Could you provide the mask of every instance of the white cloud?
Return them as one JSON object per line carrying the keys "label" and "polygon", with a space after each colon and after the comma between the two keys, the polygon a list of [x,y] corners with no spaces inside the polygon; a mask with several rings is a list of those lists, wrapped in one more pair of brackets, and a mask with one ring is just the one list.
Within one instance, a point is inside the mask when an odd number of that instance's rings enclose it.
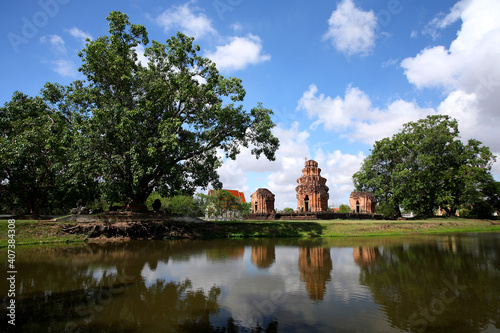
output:
{"label": "white cloud", "polygon": [[242,24],[238,22],[231,24],[231,28],[235,33],[240,32],[243,28]]}
{"label": "white cloud", "polygon": [[191,8],[189,3],[179,6],[175,6],[165,11],[156,18],[156,23],[163,27],[165,32],[172,30],[179,30],[188,35],[196,38],[200,38],[208,34],[216,34],[215,30],[212,26],[212,21],[203,13],[201,13],[199,7]]}
{"label": "white cloud", "polygon": [[363,11],[355,6],[352,0],[342,0],[338,5],[336,10],[332,12],[330,19],[328,20],[329,28],[327,32],[324,36],[325,39],[330,39],[335,48],[344,54],[351,55],[359,54],[368,56],[375,46],[375,41],[376,37],[375,30],[377,26],[377,19],[373,11]]}
{"label": "white cloud", "polygon": [[[461,66],[456,57],[450,57],[450,52],[442,46],[437,46],[424,50],[414,58],[407,58],[402,61],[401,65],[405,70],[405,74],[409,82],[413,84],[418,88],[433,86],[451,88],[457,85],[458,81],[458,70]],[[447,66],[441,66],[444,62],[448,62]]]}
{"label": "white cloud", "polygon": [[446,15],[441,14],[437,16],[423,29],[422,33],[425,35],[430,35],[435,41],[439,36],[438,29],[443,29],[458,21],[459,20],[464,9],[469,5],[472,0],[461,0],[454,5],[450,10],[450,12]]}
{"label": "white cloud", "polygon": [[435,112],[434,110],[421,108],[414,102],[409,102],[399,99],[392,102],[383,109],[372,106],[372,102],[368,95],[356,87],[348,86],[344,97],[339,96],[332,98],[323,94],[317,95],[318,89],[313,83],[298,102],[297,110],[304,110],[311,117],[316,117],[319,119],[313,123],[313,127],[323,124],[325,129],[344,133],[344,135],[352,140],[358,140],[369,144],[373,144],[377,140],[390,136],[398,132],[404,123],[417,120]]}
{"label": "white cloud", "polygon": [[142,64],[140,65],[146,68],[149,62],[149,61],[145,55],[144,54],[145,50],[143,45],[137,45],[137,47],[135,47],[135,51],[138,58],[137,60],[137,64]]}
{"label": "white cloud", "polygon": [[48,43],[50,46],[51,51],[58,56],[67,54],[65,43],[61,36],[57,35],[47,35],[41,37],[40,40],[41,43]]}
{"label": "white cloud", "polygon": [[[265,187],[275,194],[275,207],[280,210],[286,207],[297,208],[296,193],[297,180],[301,175],[304,167],[305,157],[316,160],[322,170],[322,174],[327,180],[327,184],[330,188],[330,204],[347,203],[350,194],[353,189],[352,176],[358,170],[365,156],[361,152],[357,155],[345,154],[338,150],[330,152],[319,149],[311,152],[309,138],[310,132],[299,130],[299,122],[294,122],[289,129],[280,124],[272,132],[280,141],[280,148],[276,154],[276,160],[271,162],[263,158],[256,160],[254,156],[250,154],[251,147],[242,151],[235,161],[229,160],[224,162],[224,164],[218,171],[225,188],[244,190],[247,198],[260,187]],[[258,183],[248,184],[252,180],[247,176],[252,172],[259,172],[267,175],[265,179],[261,179]]]}
{"label": "white cloud", "polygon": [[93,38],[90,34],[85,32],[78,28],[74,27],[68,30],[67,30],[71,36],[79,40],[84,44],[85,44],[87,39],[88,39],[92,40]]}
{"label": "white cloud", "polygon": [[257,36],[250,34],[245,37],[231,37],[226,45],[216,47],[216,51],[207,53],[206,56],[207,57],[216,63],[217,67],[220,71],[235,71],[244,69],[249,65],[255,65],[270,60],[271,56],[268,54],[264,54],[262,50],[263,47],[261,39]]}
{"label": "white cloud", "polygon": [[426,48],[414,57],[407,58],[401,63],[408,81],[420,89],[435,88],[442,90],[447,96],[438,108],[439,112],[449,114],[460,120],[460,128],[464,139],[471,137],[479,139],[494,151],[500,151],[500,137],[494,124],[500,123],[500,114],[497,109],[500,104],[500,68],[497,63],[500,58],[500,22],[497,18],[500,14],[500,2],[496,0],[459,1],[444,18],[434,19],[430,24],[439,29],[447,28],[453,22],[462,21],[461,29],[457,32],[457,36],[448,47],[442,45]]}
{"label": "white cloud", "polygon": [[76,66],[72,61],[64,59],[58,59],[60,60],[50,61],[53,66],[54,71],[63,76],[66,77],[74,78],[78,76],[78,72]]}
{"label": "white cloud", "polygon": [[500,22],[497,18],[500,13],[500,2],[493,0],[477,0],[473,2],[466,1],[461,3],[468,4],[462,9],[461,16],[463,23],[457,37],[451,44],[449,48],[441,45],[425,49],[416,56],[405,59],[401,64],[409,81],[419,88],[436,87],[447,89],[462,89],[469,93],[473,92],[493,75],[496,80],[491,80],[500,84],[500,70],[497,64],[497,60],[500,55]]}
{"label": "white cloud", "polygon": [[334,130],[338,131],[345,130],[351,123],[351,118],[348,114],[353,114],[361,112],[366,109],[370,108],[371,103],[366,95],[357,88],[347,87],[345,100],[338,96],[335,98],[327,97],[323,94],[317,96],[318,88],[313,83],[303,95],[298,104],[297,109],[306,111],[309,117],[318,117],[318,121],[314,122],[314,126],[323,123],[326,130]]}
{"label": "white cloud", "polygon": [[391,58],[383,62],[381,66],[382,68],[395,67],[397,64],[398,66],[400,61],[399,59],[395,59]]}

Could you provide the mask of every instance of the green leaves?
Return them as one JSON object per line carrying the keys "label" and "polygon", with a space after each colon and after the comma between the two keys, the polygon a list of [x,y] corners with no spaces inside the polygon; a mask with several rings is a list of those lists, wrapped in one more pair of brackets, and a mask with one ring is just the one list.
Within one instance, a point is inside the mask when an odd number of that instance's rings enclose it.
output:
{"label": "green leaves", "polygon": [[192,193],[196,187],[207,187],[210,183],[215,187],[220,185],[216,169],[221,163],[216,153],[218,149],[224,151],[227,157],[235,159],[241,147],[255,146],[252,152],[258,157],[262,154],[272,160],[279,143],[270,131],[274,125],[270,119],[272,111],[259,106],[250,112],[245,111],[241,105],[223,103],[229,99],[234,103],[242,102],[245,94],[240,78],[224,78],[211,61],[198,55],[200,48],[194,44],[194,39],[181,33],[168,39],[165,44],[154,41],[144,51],[149,63],[137,65],[136,47],[149,43],[145,27],[130,24],[126,15],[119,12],[111,12],[108,18],[110,25],[110,35],[91,41],[80,54],[83,61],[81,72],[87,76],[88,86],[79,90],[80,114],[78,129],[86,151],[90,152],[95,174],[101,178],[100,187],[105,194],[114,200],[126,198],[142,201],[155,189],[166,196],[181,192]]}
{"label": "green leaves", "polygon": [[395,215],[399,215],[399,207],[426,216],[432,215],[437,208],[441,207],[447,211],[449,215],[454,215],[458,208],[463,205],[471,204],[479,200],[481,191],[490,175],[490,171],[494,158],[489,149],[476,140],[470,140],[466,146],[460,141],[457,121],[447,116],[430,116],[415,122],[411,122],[404,125],[402,131],[392,137],[376,142],[370,156],[366,158],[360,171],[353,176],[356,189],[374,192],[378,199],[394,207]]}

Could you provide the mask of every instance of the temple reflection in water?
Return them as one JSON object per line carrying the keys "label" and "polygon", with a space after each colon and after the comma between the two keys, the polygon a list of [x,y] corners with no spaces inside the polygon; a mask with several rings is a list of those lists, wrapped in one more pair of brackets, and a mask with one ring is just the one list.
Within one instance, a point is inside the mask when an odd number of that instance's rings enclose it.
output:
{"label": "temple reflection in water", "polygon": [[323,300],[326,290],[326,283],[331,280],[332,262],[330,255],[330,248],[316,247],[299,247],[299,257],[298,261],[301,279],[306,285],[309,296],[312,300]]}

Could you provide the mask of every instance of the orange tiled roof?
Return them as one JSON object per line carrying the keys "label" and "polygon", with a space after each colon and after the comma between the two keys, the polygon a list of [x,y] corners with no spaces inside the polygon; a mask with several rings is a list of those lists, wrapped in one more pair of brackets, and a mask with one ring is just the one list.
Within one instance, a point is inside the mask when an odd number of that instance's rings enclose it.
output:
{"label": "orange tiled roof", "polygon": [[[240,192],[236,190],[225,190],[231,193],[234,196],[240,199],[242,201],[240,202],[246,203],[246,201],[245,196],[243,192]],[[213,191],[214,190],[209,190],[209,195],[212,195]]]}

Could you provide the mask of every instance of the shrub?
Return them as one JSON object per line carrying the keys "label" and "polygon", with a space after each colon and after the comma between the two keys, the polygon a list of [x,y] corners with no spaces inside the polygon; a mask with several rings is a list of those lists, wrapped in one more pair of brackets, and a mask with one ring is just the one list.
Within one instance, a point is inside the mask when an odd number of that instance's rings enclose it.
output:
{"label": "shrub", "polygon": [[342,204],[339,206],[339,210],[338,213],[350,213],[350,206],[346,205],[347,204]]}

